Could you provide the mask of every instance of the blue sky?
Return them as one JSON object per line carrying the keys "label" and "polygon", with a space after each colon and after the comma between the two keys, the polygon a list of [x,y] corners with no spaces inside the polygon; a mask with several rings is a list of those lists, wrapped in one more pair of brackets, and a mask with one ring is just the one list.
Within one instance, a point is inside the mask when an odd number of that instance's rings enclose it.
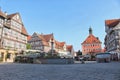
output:
{"label": "blue sky", "polygon": [[54,33],[55,38],[60,41],[64,41],[68,44],[72,44],[74,47],[75,51],[79,50],[80,49],[81,51],[81,44],[86,38],[89,34],[88,30],[90,26],[91,26],[93,30],[93,34],[97,37],[102,41],[102,47],[104,47],[103,42],[104,44],[105,30],[105,20],[108,19],[113,19],[120,18],[120,0],[0,0],[0,5],[2,9],[2,11],[7,11],[9,15],[10,14],[13,13],[18,12],[21,14],[22,20],[26,28],[28,33],[31,35],[35,32],[47,34],[52,33]]}

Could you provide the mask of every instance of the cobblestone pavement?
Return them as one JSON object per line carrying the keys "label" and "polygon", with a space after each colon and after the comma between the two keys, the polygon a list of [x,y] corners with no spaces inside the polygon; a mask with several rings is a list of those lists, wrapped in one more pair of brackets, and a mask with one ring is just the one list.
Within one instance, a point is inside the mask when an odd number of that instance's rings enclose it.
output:
{"label": "cobblestone pavement", "polygon": [[120,80],[120,62],[112,62],[110,63],[93,63],[89,64],[91,63],[81,64],[67,64],[69,65],[65,64],[22,64],[10,63],[12,64],[8,63],[1,63],[0,66],[0,80]]}

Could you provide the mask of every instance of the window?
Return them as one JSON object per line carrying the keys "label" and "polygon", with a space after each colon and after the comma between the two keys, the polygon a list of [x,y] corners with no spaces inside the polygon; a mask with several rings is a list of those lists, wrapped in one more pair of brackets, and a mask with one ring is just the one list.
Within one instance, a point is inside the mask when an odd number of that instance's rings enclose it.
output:
{"label": "window", "polygon": [[11,53],[8,53],[7,55],[7,59],[8,57],[10,60],[11,56]]}
{"label": "window", "polygon": [[3,24],[3,19],[0,18],[0,26],[4,25]]}

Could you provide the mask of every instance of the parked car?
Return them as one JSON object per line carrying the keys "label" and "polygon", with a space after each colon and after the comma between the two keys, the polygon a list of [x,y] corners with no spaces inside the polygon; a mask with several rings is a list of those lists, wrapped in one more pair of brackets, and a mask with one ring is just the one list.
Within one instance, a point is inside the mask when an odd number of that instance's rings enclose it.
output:
{"label": "parked car", "polygon": [[79,57],[77,55],[75,58],[76,61],[79,61]]}

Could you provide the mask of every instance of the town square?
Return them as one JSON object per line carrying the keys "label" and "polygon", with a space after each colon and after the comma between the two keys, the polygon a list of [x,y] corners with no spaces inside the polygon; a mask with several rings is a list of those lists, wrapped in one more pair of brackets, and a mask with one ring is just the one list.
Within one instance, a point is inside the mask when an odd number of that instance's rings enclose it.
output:
{"label": "town square", "polygon": [[27,1],[22,0],[16,1],[4,0],[0,0],[0,80],[63,80],[120,80],[120,0],[107,0],[103,1],[103,0],[98,1],[94,0],[39,0],[33,1],[25,0]]}

